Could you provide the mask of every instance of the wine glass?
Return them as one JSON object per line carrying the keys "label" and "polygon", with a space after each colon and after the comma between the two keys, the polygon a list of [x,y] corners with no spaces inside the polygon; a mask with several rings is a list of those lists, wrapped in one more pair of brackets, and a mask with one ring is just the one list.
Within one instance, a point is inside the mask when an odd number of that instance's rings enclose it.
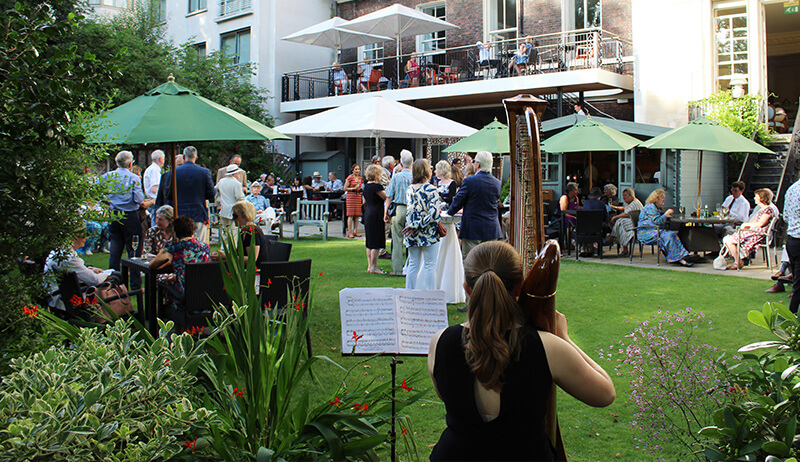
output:
{"label": "wine glass", "polygon": [[721,213],[723,217],[727,216],[728,215],[730,211],[729,207],[725,206],[721,206]]}
{"label": "wine glass", "polygon": [[685,216],[685,206],[680,206],[679,209],[679,213],[681,217]]}
{"label": "wine glass", "polygon": [[132,259],[137,259],[136,254],[137,256],[137,250],[139,246],[139,236],[137,235],[133,235],[135,236],[132,236],[131,244],[133,251],[133,255]]}

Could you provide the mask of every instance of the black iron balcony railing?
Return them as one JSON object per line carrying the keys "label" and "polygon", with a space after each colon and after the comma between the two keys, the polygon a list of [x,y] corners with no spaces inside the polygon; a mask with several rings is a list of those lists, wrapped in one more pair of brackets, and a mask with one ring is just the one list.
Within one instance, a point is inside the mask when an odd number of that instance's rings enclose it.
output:
{"label": "black iron balcony railing", "polygon": [[[283,74],[282,81],[282,102],[305,100],[361,92],[400,89],[515,76],[569,71],[583,69],[601,69],[624,75],[633,75],[632,43],[611,33],[593,28],[530,37],[492,43],[489,53],[489,59],[482,60],[477,47],[471,46],[443,49],[403,55],[398,58],[393,56],[366,62],[346,63],[335,69],[329,66]],[[520,50],[519,44],[524,42],[530,44],[522,63],[515,66]],[[412,57],[417,66],[408,64]]]}

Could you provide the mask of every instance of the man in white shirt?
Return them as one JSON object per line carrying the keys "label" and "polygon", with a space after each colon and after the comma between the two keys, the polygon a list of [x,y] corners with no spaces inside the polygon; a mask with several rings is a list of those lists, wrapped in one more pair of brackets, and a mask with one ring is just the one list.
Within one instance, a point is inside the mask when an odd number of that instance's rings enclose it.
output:
{"label": "man in white shirt", "polygon": [[[731,194],[723,201],[722,206],[729,208],[729,215],[736,219],[737,223],[743,223],[748,221],[750,214],[750,203],[742,195],[745,189],[745,183],[741,181],[737,181],[731,184]],[[726,225],[723,227],[716,227],[718,234],[722,235],[733,234],[735,231],[735,225]]]}
{"label": "man in white shirt", "polygon": [[[77,254],[76,250],[84,246],[86,238],[83,230],[80,230],[72,240],[72,247],[70,250],[62,249],[55,250],[50,253],[46,260],[44,268],[44,273],[67,272],[75,272],[78,278],[81,282],[90,286],[98,286],[107,280],[112,271],[110,270],[104,270],[86,265],[83,259]],[[64,302],[58,294],[50,298],[49,306],[63,310],[65,309]],[[58,287],[52,280],[49,289],[51,293],[56,291]]]}
{"label": "man in white shirt", "polygon": [[234,233],[237,231],[233,218],[232,207],[237,202],[246,198],[242,190],[240,180],[237,174],[242,170],[235,164],[230,164],[225,169],[225,174],[221,180],[220,179],[216,186],[218,201],[217,199],[219,214],[223,229],[227,229]]}
{"label": "man in white shirt", "polygon": [[[151,154],[152,163],[145,171],[143,177],[143,183],[146,199],[156,199],[161,177],[161,171],[165,162],[165,155],[163,151],[156,149]],[[155,226],[155,212],[156,208],[155,203],[148,208],[148,211],[151,217],[151,226]]]}
{"label": "man in white shirt", "polygon": [[321,173],[317,171],[316,170],[313,174],[312,184],[311,185],[314,191],[319,191],[324,189],[326,185],[326,182],[322,181],[321,178]]}

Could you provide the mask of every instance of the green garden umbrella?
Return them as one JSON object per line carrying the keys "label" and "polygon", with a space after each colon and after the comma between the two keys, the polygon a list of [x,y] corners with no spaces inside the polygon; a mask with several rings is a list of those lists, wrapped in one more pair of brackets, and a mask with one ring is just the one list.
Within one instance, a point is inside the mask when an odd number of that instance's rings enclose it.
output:
{"label": "green garden umbrella", "polygon": [[703,151],[709,151],[727,153],[741,152],[746,153],[761,153],[770,154],[774,152],[754,142],[708,118],[702,117],[690,122],[686,125],[671,130],[639,144],[642,147],[652,149],[670,149],[693,150],[699,151],[698,170],[698,187],[697,191],[698,205],[701,192],[702,164]]}
{"label": "green garden umbrella", "polygon": [[[98,143],[133,144],[198,141],[244,140],[291,140],[291,138],[233,110],[202,97],[195,92],[174,82],[174,78],[170,74],[169,81],[128,102],[101,114],[97,120],[100,127],[87,135],[88,141]],[[177,207],[177,197],[175,183],[175,175],[171,175],[173,203]],[[170,165],[174,172],[175,144],[170,151]]]}
{"label": "green garden umbrella", "polygon": [[601,123],[588,118],[573,126],[545,140],[542,144],[542,150],[551,153],[580,152],[589,151],[589,188],[593,186],[592,157],[592,151],[626,151],[639,144],[640,140]]}
{"label": "green garden umbrella", "polygon": [[510,154],[508,130],[507,126],[499,122],[495,117],[494,121],[485,126],[475,133],[460,140],[442,151],[447,153],[454,152],[472,152],[487,151],[492,153],[505,154]]}

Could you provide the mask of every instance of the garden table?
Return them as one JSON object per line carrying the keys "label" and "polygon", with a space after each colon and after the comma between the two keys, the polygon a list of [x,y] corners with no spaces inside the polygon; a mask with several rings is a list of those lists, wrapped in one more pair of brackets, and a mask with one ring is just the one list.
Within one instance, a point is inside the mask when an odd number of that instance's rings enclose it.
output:
{"label": "garden table", "polygon": [[718,225],[733,224],[737,222],[734,218],[722,217],[712,217],[708,218],[694,217],[672,217],[667,221],[670,225],[674,224],[678,225],[678,237],[688,252],[718,252],[720,249],[720,240],[713,225]]}
{"label": "garden table", "polygon": [[171,272],[171,265],[161,269],[151,269],[149,266],[149,260],[145,257],[136,259],[126,258],[121,259],[121,269],[123,281],[129,288],[129,275],[131,271],[137,271],[144,274],[144,302],[143,304],[142,293],[137,294],[137,301],[138,313],[137,317],[142,324],[146,324],[149,332],[156,338],[159,333],[159,329],[157,320],[156,283],[156,275]]}

